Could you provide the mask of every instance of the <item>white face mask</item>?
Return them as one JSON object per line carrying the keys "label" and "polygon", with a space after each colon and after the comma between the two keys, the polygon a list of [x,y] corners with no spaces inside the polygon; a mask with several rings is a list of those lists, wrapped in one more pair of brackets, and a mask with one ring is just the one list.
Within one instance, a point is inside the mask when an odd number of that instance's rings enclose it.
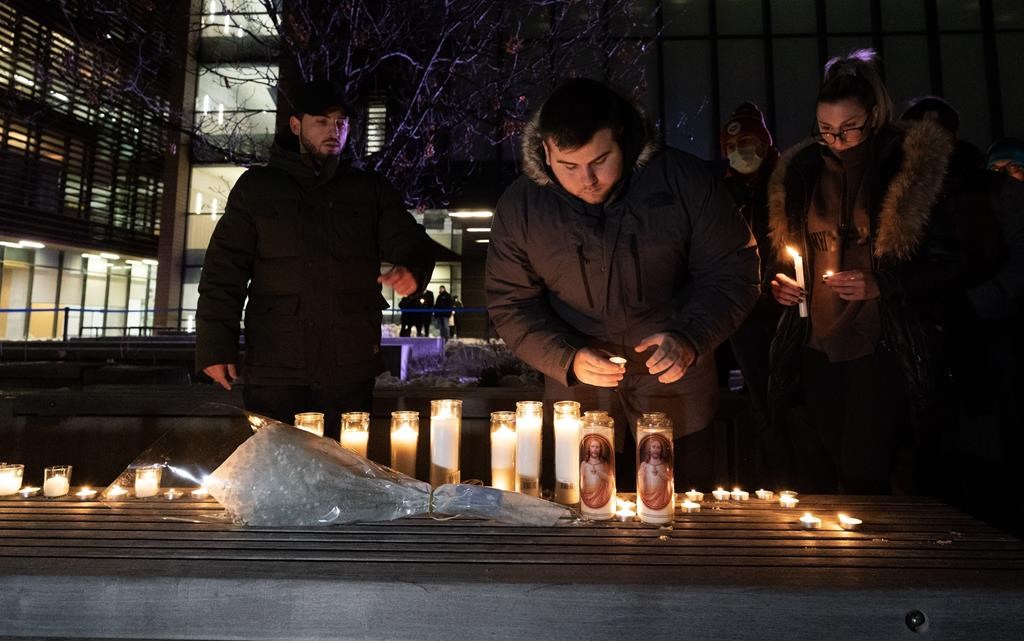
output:
{"label": "white face mask", "polygon": [[746,175],[750,175],[758,171],[763,162],[764,158],[756,153],[756,148],[744,146],[736,149],[729,153],[728,158],[730,166],[739,173]]}

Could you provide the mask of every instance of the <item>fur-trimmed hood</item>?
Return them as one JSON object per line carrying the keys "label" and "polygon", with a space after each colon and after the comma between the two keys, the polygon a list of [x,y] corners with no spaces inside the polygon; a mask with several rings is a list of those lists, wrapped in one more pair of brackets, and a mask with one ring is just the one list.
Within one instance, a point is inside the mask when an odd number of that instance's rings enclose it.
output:
{"label": "fur-trimmed hood", "polygon": [[[954,147],[954,138],[938,124],[930,121],[901,122],[888,131],[878,132],[877,137],[894,136],[899,139],[887,147],[882,139],[874,142],[882,147],[868,171],[877,171],[886,164],[885,154],[900,153],[899,167],[879,181],[885,190],[872,213],[877,219],[875,224],[874,255],[880,259],[908,260],[915,252],[923,240],[932,209],[942,193],[949,160]],[[800,187],[792,175],[798,171],[803,174],[805,191],[812,189],[822,165],[821,153],[813,140],[808,139],[786,151],[780,158],[768,186],[770,237],[777,256],[784,257],[787,245],[800,246],[811,193],[800,194],[802,207],[787,190]]]}
{"label": "fur-trimmed hood", "polygon": [[[554,183],[554,178],[550,172],[546,161],[542,138],[539,131],[540,108],[538,109],[525,126],[520,144],[522,171],[530,180],[540,186],[546,186]],[[627,149],[622,150],[627,154],[626,166],[631,167],[634,172],[645,166],[650,159],[660,148],[654,138],[653,129],[640,110],[634,106],[635,118],[639,120],[643,139],[635,146],[635,150],[631,155]],[[634,157],[630,163],[629,154]]]}

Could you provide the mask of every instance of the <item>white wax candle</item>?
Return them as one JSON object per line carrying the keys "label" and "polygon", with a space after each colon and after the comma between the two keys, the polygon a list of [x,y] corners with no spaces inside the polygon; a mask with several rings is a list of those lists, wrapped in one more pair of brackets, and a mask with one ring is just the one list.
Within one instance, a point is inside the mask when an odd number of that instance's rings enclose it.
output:
{"label": "white wax candle", "polygon": [[97,493],[97,491],[87,487],[85,487],[75,494],[75,496],[82,500],[90,500],[94,498]]}
{"label": "white wax candle", "polygon": [[857,518],[847,516],[846,514],[841,513],[837,515],[840,527],[845,530],[857,530],[862,523],[862,520]]}
{"label": "white wax candle", "polygon": [[341,445],[346,449],[365,458],[367,455],[367,451],[369,432],[360,430],[344,430],[341,434]]}
{"label": "white wax candle", "polygon": [[433,465],[452,471],[459,469],[459,422],[456,417],[448,415],[431,417],[431,461]]}
{"label": "white wax candle", "polygon": [[800,519],[801,525],[806,529],[819,529],[821,526],[821,518],[815,517],[810,513],[805,513]]}
{"label": "white wax candle", "polygon": [[763,500],[773,500],[774,493],[770,490],[758,489],[755,493],[758,499]]}
{"label": "white wax candle", "polygon": [[45,497],[57,497],[65,495],[69,492],[70,487],[69,480],[66,476],[59,475],[52,476],[44,481],[43,492]]}
{"label": "white wax candle", "polygon": [[740,488],[734,488],[731,494],[731,500],[744,501],[749,500],[749,492],[741,490]]}
{"label": "white wax candle", "polygon": [[704,493],[694,490],[696,489],[691,489],[685,493],[686,500],[693,502],[698,502],[702,501],[704,497]]}
{"label": "white wax candle", "polygon": [[730,492],[720,487],[712,492],[713,497],[718,501],[725,501],[729,500],[731,496]]}
{"label": "white wax candle", "polygon": [[578,502],[579,470],[579,459],[580,421],[578,417],[568,417],[556,417],[554,421],[555,443],[555,475],[567,503],[573,503]]}
{"label": "white wax candle", "polygon": [[799,503],[799,499],[787,494],[782,494],[779,499],[780,505],[783,508],[793,508]]}
{"label": "white wax candle", "polygon": [[492,486],[504,490],[515,491],[515,476],[516,446],[517,436],[515,432],[507,426],[503,425],[491,432],[491,452]]}
{"label": "white wax candle", "polygon": [[138,498],[146,498],[155,496],[159,493],[160,481],[158,476],[146,474],[137,476],[135,482],[135,496]]}
{"label": "white wax candle", "polygon": [[[806,289],[802,256],[792,248],[787,247],[787,250],[793,258],[797,285],[802,289]],[[799,313],[800,317],[807,317],[808,315],[806,300],[799,303]]]}
{"label": "white wax candle", "polygon": [[680,506],[682,512],[687,513],[694,513],[699,512],[701,508],[699,503],[687,500],[684,500]]}
{"label": "white wax candle", "polygon": [[415,476],[416,451],[418,439],[418,431],[407,423],[401,425],[391,433],[391,468],[409,476]]}
{"label": "white wax candle", "polygon": [[517,472],[521,483],[524,478],[530,483],[536,483],[540,475],[541,447],[541,438],[542,417],[538,415],[517,416],[516,423],[516,460]]}
{"label": "white wax candle", "polygon": [[12,469],[0,471],[0,496],[6,496],[16,494],[21,487],[22,483],[23,473],[21,469],[16,470]]}

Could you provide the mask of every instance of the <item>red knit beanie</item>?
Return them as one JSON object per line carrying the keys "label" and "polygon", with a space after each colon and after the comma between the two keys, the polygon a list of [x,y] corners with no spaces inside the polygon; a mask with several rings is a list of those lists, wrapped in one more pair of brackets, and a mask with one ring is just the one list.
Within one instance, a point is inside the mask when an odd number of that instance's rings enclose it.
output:
{"label": "red knit beanie", "polygon": [[743,136],[753,136],[758,138],[769,147],[773,146],[773,139],[766,125],[763,114],[755,104],[746,102],[738,106],[734,112],[724,124],[720,135],[721,153],[725,157],[727,144]]}

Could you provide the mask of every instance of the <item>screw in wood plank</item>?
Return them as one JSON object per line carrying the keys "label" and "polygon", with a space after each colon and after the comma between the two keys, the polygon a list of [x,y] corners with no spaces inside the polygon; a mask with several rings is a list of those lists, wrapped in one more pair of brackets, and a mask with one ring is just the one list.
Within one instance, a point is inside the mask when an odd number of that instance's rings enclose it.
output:
{"label": "screw in wood plank", "polygon": [[914,609],[908,612],[905,617],[905,624],[913,633],[922,633],[927,632],[929,626],[927,617],[922,611]]}

